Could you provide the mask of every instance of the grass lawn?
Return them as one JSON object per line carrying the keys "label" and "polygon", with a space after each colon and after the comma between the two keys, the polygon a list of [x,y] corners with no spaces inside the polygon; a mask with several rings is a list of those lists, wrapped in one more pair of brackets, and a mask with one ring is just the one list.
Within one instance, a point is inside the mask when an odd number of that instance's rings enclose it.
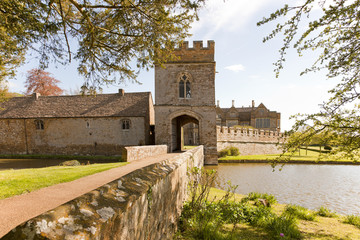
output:
{"label": "grass lawn", "polygon": [[16,195],[18,195],[36,190],[42,188],[60,183],[73,181],[73,180],[100,172],[113,168],[122,166],[128,164],[124,162],[118,162],[116,163],[96,164],[66,167],[64,166],[58,166],[34,169],[4,170],[0,172],[0,199],[7,198]]}
{"label": "grass lawn", "polygon": [[[316,216],[315,221],[298,220],[298,225],[300,229],[303,239],[324,240],[343,239],[360,239],[360,229],[352,225],[343,223],[345,216],[341,216],[337,216],[332,218]],[[236,239],[258,239],[262,240],[269,239],[266,232],[259,227],[252,226],[246,223],[237,224],[236,233]],[[218,189],[212,188],[210,194],[211,198],[215,197],[215,195],[217,200],[222,197],[225,192]],[[275,204],[271,206],[273,207],[275,213],[279,215],[284,211],[286,205],[280,204]],[[244,197],[244,195],[234,194],[237,201]],[[227,228],[231,231],[231,226],[228,224]]]}
{"label": "grass lawn", "polygon": [[[308,149],[307,151],[304,149],[300,149],[300,153],[295,154],[289,159],[292,161],[301,161],[316,162],[329,161],[348,162],[352,162],[351,160],[347,159],[339,161],[334,158],[329,157],[327,158],[323,158],[319,159],[320,154],[318,150],[316,151],[311,150],[313,149]],[[223,160],[273,160],[280,156],[278,155],[280,154],[270,154],[266,155],[250,155],[240,156],[242,155],[234,156],[229,156],[223,157],[218,159],[220,163]],[[326,153],[322,153],[322,155],[326,155]]]}

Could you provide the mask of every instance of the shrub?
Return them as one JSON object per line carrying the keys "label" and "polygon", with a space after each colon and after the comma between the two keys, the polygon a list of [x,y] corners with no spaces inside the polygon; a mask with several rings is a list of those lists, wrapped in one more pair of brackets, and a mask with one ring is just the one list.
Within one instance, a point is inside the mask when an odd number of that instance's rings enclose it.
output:
{"label": "shrub", "polygon": [[297,205],[293,205],[289,204],[291,205],[286,205],[283,215],[287,215],[295,217],[299,219],[310,221],[314,221],[316,216],[316,214],[308,209],[305,208]]}
{"label": "shrub", "polygon": [[233,156],[238,156],[240,153],[238,148],[234,147],[230,147],[229,149],[230,151],[230,155]]}
{"label": "shrub", "polygon": [[218,157],[221,157],[219,158],[223,157],[230,156],[231,153],[229,149],[227,148],[225,149],[224,149],[218,152]]}
{"label": "shrub", "polygon": [[271,218],[275,217],[275,215],[271,210],[271,208],[269,208],[262,206],[256,207],[250,206],[248,205],[247,207],[243,209],[245,218],[245,221],[251,224],[251,225],[263,227],[267,226],[269,222],[268,222]]}
{"label": "shrub", "polygon": [[226,148],[218,152],[218,157],[222,157],[231,156],[238,156],[240,153],[238,148],[234,147],[230,147]]}
{"label": "shrub", "polygon": [[336,213],[331,211],[325,207],[321,206],[317,212],[315,213],[319,216],[333,218],[331,217],[336,217]]}
{"label": "shrub", "polygon": [[301,234],[297,225],[296,219],[294,217],[290,216],[283,216],[277,217],[276,215],[276,217],[269,219],[268,223],[265,228],[266,228],[271,235],[273,239],[283,239],[281,240],[288,239],[301,239]]}
{"label": "shrub", "polygon": [[179,222],[179,231],[176,236],[180,239],[206,239],[213,240],[232,239],[233,230],[230,233],[222,231],[225,223],[229,223],[233,224],[233,229],[235,229],[237,223],[242,220],[242,214],[241,205],[230,200],[232,197],[236,188],[229,183],[227,184],[229,185],[225,194],[222,198],[217,201],[213,200],[209,202],[209,191],[214,184],[216,179],[216,170],[208,171],[201,169],[195,167],[188,171],[189,183],[189,190],[190,200],[184,204],[183,210]]}
{"label": "shrub", "polygon": [[242,199],[242,202],[255,201],[259,199],[263,199],[267,200],[270,205],[277,203],[277,201],[274,195],[268,194],[265,193],[265,194],[254,192],[250,192],[246,197]]}
{"label": "shrub", "polygon": [[345,217],[347,218],[344,221],[344,223],[350,224],[355,226],[359,228],[360,228],[360,216],[350,215]]}

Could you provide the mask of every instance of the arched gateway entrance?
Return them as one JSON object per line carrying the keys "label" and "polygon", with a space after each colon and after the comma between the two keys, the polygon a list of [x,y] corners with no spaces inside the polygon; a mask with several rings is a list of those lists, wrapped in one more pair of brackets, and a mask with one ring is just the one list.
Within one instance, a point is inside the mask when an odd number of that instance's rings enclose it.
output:
{"label": "arched gateway entrance", "polygon": [[199,130],[199,120],[191,116],[185,114],[174,118],[171,121],[171,151],[183,151],[184,149],[184,145],[198,145],[200,141]]}

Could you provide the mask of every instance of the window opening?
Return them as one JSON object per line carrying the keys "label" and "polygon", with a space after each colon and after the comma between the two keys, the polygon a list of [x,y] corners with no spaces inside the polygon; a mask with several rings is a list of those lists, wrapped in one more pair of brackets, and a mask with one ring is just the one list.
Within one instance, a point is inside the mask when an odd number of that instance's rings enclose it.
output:
{"label": "window opening", "polygon": [[182,80],[180,80],[179,85],[179,96],[180,98],[184,98],[184,81]]}
{"label": "window opening", "polygon": [[86,128],[90,128],[90,123],[88,122],[86,122]]}
{"label": "window opening", "polygon": [[191,98],[191,89],[190,82],[188,81],[186,81],[186,98]]}
{"label": "window opening", "polygon": [[41,120],[35,120],[35,126],[37,130],[44,130],[44,122]]}
{"label": "window opening", "polygon": [[260,119],[256,119],[256,128],[270,128],[270,119],[268,119],[258,118]]}
{"label": "window opening", "polygon": [[130,129],[130,120],[123,120],[122,123],[122,129]]}

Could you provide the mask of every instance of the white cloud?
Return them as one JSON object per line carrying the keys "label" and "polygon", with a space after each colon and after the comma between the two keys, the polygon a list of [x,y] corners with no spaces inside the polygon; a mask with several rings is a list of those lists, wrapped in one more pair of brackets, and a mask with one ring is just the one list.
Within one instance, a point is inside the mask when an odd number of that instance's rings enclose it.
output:
{"label": "white cloud", "polygon": [[256,12],[264,6],[274,1],[271,0],[253,0],[249,1],[235,0],[228,0],[224,1],[220,0],[208,0],[205,7],[200,13],[200,21],[193,23],[191,32],[195,34],[200,31],[204,31],[205,28],[207,32],[206,34],[208,38],[212,38],[218,30],[224,29],[227,31],[233,32],[238,30],[248,22],[252,16],[253,17]]}
{"label": "white cloud", "polygon": [[241,71],[245,71],[245,67],[241,64],[236,64],[238,65],[234,65],[226,66],[225,69],[232,71],[237,73],[237,72]]}

